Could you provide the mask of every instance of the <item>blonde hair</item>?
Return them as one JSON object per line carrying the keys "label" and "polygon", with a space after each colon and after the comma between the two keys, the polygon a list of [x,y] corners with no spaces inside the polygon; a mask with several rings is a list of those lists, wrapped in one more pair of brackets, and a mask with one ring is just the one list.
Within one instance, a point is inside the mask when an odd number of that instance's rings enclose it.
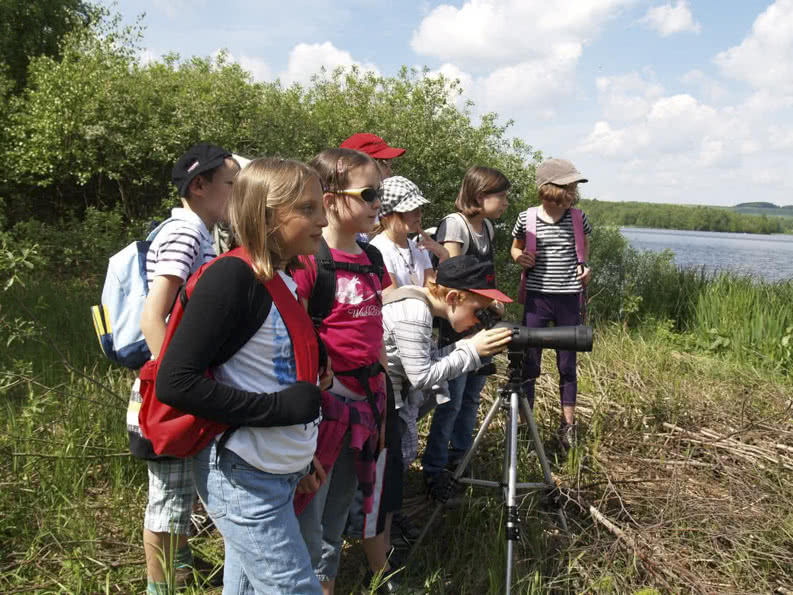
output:
{"label": "blonde hair", "polygon": [[560,207],[571,207],[578,203],[579,199],[578,184],[573,184],[562,186],[550,183],[545,183],[538,190],[538,198],[542,201],[546,200]]}
{"label": "blonde hair", "polygon": [[467,217],[476,216],[481,212],[482,208],[478,200],[480,196],[505,192],[511,188],[511,183],[505,175],[497,169],[483,166],[472,166],[465,173],[458,196],[455,201],[455,209]]}
{"label": "blonde hair", "polygon": [[270,281],[278,269],[298,269],[302,266],[296,257],[284,263],[282,247],[279,242],[278,230],[283,214],[303,193],[307,185],[313,180],[319,181],[316,171],[304,163],[289,159],[269,158],[260,158],[252,161],[239,173],[235,179],[229,206],[229,219],[238,243],[248,252],[255,275],[262,281]]}
{"label": "blonde hair", "polygon": [[402,213],[393,212],[380,217],[370,233],[368,234],[370,239],[371,239],[391,228],[392,225],[396,218],[402,219]]}
{"label": "blonde hair", "polygon": [[457,304],[462,303],[470,299],[476,300],[484,308],[492,302],[490,298],[467,290],[450,288],[439,284],[433,279],[427,279],[427,288],[431,296],[441,301],[445,302],[447,296],[450,291],[454,290],[458,292]]}

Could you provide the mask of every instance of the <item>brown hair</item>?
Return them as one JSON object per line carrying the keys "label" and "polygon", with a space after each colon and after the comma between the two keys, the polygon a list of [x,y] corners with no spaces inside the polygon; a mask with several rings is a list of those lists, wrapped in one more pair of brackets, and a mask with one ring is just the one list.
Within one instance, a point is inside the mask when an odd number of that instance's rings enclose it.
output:
{"label": "brown hair", "polygon": [[323,192],[337,193],[346,188],[349,178],[349,174],[352,170],[369,165],[373,166],[379,170],[374,160],[367,154],[354,150],[342,148],[331,148],[323,151],[313,158],[309,164],[318,172],[322,186]]}
{"label": "brown hair", "polygon": [[507,191],[511,187],[511,183],[505,175],[497,169],[483,166],[472,166],[465,173],[455,205],[456,210],[467,217],[478,215],[482,209],[478,199],[483,195],[495,194]]}
{"label": "brown hair", "polygon": [[232,228],[239,243],[249,253],[254,272],[260,280],[267,281],[273,278],[277,269],[284,268],[298,269],[302,267],[296,257],[287,262],[283,262],[278,229],[284,210],[289,208],[303,193],[307,185],[318,178],[317,172],[308,165],[294,160],[274,158],[260,158],[252,161],[238,174],[235,180],[229,205],[229,216]]}
{"label": "brown hair", "polygon": [[578,203],[579,199],[578,184],[571,184],[563,186],[550,183],[545,183],[538,190],[538,197],[541,201],[546,200],[560,207],[566,206],[571,207]]}

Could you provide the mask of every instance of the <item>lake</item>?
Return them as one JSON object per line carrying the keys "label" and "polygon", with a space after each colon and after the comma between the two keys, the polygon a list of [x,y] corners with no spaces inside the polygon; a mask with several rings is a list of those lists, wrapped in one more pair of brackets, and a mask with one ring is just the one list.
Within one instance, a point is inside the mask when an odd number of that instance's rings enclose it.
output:
{"label": "lake", "polygon": [[673,251],[676,264],[682,267],[704,267],[708,272],[729,271],[774,281],[793,279],[793,236],[781,234],[772,235],[690,231],[641,228],[620,228],[621,233],[634,249],[658,252],[666,249]]}

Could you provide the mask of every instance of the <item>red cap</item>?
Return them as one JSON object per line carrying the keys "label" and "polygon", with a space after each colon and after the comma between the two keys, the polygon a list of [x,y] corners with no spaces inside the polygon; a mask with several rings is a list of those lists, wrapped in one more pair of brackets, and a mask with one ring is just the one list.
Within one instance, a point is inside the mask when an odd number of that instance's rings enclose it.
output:
{"label": "red cap", "polygon": [[514,301],[501,291],[497,289],[470,289],[470,287],[467,291],[478,294],[503,303],[510,303]]}
{"label": "red cap", "polygon": [[368,133],[356,133],[343,142],[340,147],[359,151],[367,154],[376,159],[392,159],[400,156],[405,153],[405,149],[401,148],[390,147],[382,138],[374,134]]}

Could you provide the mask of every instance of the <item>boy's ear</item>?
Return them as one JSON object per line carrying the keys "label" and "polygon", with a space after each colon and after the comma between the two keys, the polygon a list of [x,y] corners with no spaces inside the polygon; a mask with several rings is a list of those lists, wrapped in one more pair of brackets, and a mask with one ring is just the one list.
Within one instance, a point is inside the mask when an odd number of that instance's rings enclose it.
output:
{"label": "boy's ear", "polygon": [[449,305],[453,306],[457,304],[459,299],[459,290],[452,289],[445,295],[445,303]]}
{"label": "boy's ear", "polygon": [[202,196],[206,185],[206,180],[199,174],[193,178],[190,182],[188,186],[188,197],[193,196]]}

